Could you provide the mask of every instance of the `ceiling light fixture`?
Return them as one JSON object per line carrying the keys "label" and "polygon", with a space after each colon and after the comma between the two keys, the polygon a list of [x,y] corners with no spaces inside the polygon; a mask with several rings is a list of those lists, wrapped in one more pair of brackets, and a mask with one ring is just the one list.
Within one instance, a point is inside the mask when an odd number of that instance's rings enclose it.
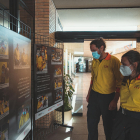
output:
{"label": "ceiling light fixture", "polygon": [[84,52],[74,52],[74,54],[84,54]]}

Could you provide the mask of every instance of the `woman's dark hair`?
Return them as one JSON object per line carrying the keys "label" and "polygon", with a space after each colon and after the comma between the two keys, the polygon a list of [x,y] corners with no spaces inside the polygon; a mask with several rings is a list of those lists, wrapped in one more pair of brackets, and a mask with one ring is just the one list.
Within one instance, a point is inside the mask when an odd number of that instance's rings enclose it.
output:
{"label": "woman's dark hair", "polygon": [[140,74],[140,53],[136,51],[132,50],[129,51],[122,56],[122,57],[126,57],[131,65],[133,65],[134,62],[138,62],[138,65],[136,71],[137,74]]}
{"label": "woman's dark hair", "polygon": [[96,45],[96,46],[99,50],[101,46],[104,46],[104,51],[106,47],[105,40],[104,42],[103,38],[98,38],[94,40],[90,43],[90,47],[92,44]]}

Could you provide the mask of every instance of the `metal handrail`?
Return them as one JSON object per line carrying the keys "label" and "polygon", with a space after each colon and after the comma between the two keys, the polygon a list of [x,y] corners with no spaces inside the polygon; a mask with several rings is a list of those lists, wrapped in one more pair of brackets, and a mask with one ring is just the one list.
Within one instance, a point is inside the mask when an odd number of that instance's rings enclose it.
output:
{"label": "metal handrail", "polygon": [[[25,36],[31,39],[31,28],[23,22],[18,19],[2,8],[0,6],[0,11],[3,11],[1,12],[0,12],[0,16],[3,20],[2,25],[0,22],[0,25],[9,29],[10,29],[10,23],[12,26],[12,31],[14,26],[16,27],[16,31],[14,32],[16,32],[23,35],[24,36]],[[8,27],[5,26],[5,21],[9,22],[8,23]],[[14,20],[16,20],[18,24],[14,24],[13,21]],[[21,28],[19,25],[19,24],[23,26]],[[9,20],[12,19],[12,21]],[[20,31],[17,30],[21,29],[20,30]]]}

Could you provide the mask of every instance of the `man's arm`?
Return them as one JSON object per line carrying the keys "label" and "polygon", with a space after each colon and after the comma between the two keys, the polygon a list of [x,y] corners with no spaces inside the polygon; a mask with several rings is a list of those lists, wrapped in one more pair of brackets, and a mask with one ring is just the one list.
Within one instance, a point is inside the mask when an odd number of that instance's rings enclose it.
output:
{"label": "man's arm", "polygon": [[120,62],[117,58],[113,60],[115,60],[113,63],[113,70],[116,81],[116,92],[114,98],[111,102],[109,106],[109,110],[113,110],[117,108],[117,103],[120,96],[120,90],[121,84],[123,77],[120,72],[119,70],[120,68],[121,63]]}
{"label": "man's arm", "polygon": [[93,83],[92,79],[90,85],[86,99],[87,103],[89,100],[89,98],[92,87]]}
{"label": "man's arm", "polygon": [[118,88],[116,88],[116,92],[114,98],[110,103],[109,106],[109,110],[115,110],[117,107],[117,103],[120,96],[120,89]]}

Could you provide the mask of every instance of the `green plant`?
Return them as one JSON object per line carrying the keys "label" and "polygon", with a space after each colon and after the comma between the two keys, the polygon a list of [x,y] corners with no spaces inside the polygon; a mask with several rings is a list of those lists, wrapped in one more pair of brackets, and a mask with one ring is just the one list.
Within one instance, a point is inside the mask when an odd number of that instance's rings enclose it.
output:
{"label": "green plant", "polygon": [[[74,91],[75,91],[72,86],[73,81],[69,74],[67,74],[63,76],[63,79],[64,83],[63,81],[64,85],[64,111],[68,111],[72,109],[72,107],[70,103],[70,100],[72,100],[72,96]],[[56,110],[60,111],[62,110],[62,109],[61,107]]]}

